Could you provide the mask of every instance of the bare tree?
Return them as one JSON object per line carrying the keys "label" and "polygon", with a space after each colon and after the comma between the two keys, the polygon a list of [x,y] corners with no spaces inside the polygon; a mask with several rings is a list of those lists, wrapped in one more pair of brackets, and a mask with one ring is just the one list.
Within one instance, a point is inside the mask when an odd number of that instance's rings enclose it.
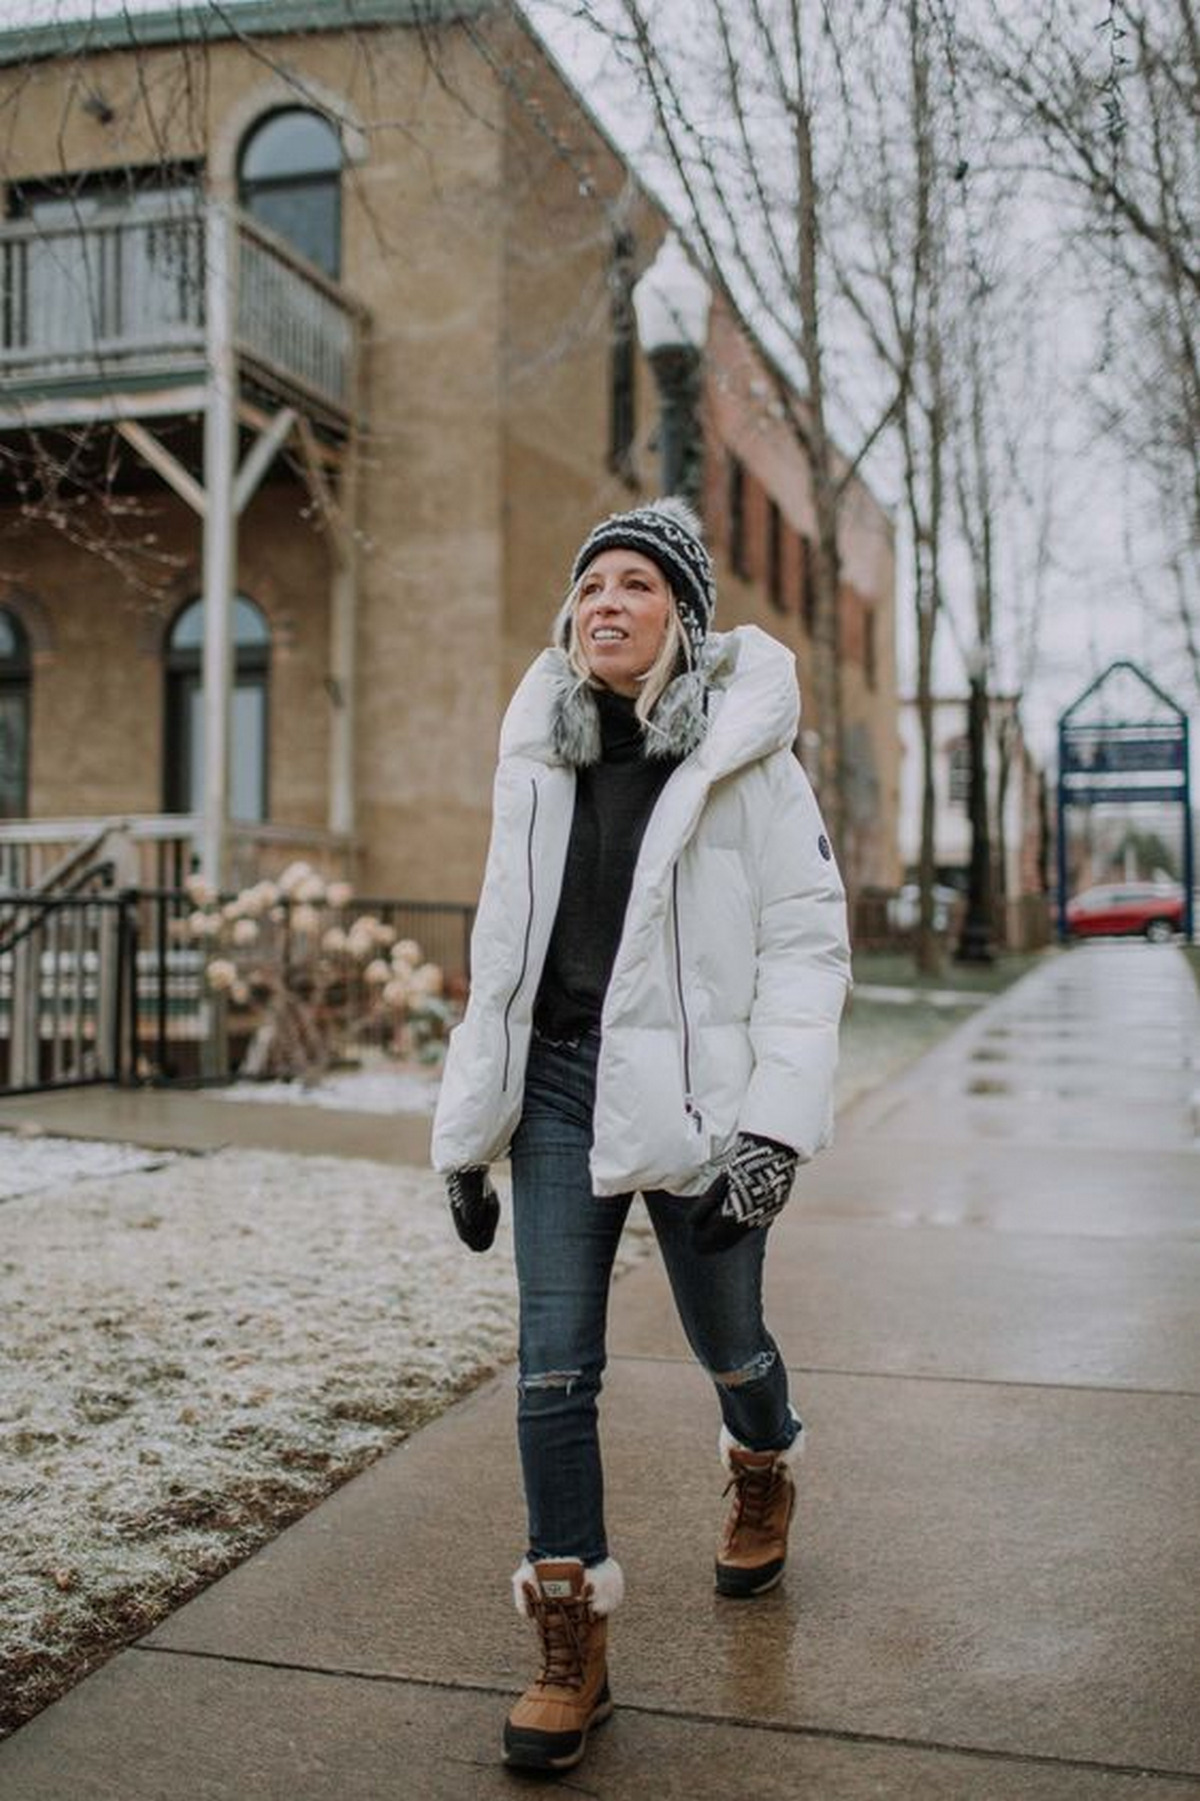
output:
{"label": "bare tree", "polygon": [[934,929],[935,829],[934,648],[944,602],[948,438],[954,407],[948,378],[950,185],[946,71],[928,10],[916,0],[907,0],[902,9],[879,6],[852,71],[841,64],[843,106],[854,109],[857,127],[847,169],[848,223],[832,258],[840,295],[860,327],[867,349],[896,395],[892,416],[911,565],[908,582],[915,610],[916,700],[921,747],[921,805],[917,963],[923,971],[937,970],[941,947]]}
{"label": "bare tree", "polygon": [[[1200,34],[1191,0],[1111,0],[1102,18],[1060,0],[1043,0],[1019,11],[988,0],[985,22],[970,48],[973,67],[1004,104],[1021,134],[1012,154],[1042,178],[1058,212],[1062,242],[1073,250],[1101,306],[1100,347],[1091,392],[1104,430],[1119,440],[1138,474],[1152,482],[1163,510],[1176,520],[1192,555],[1200,530],[1200,344],[1196,325],[1200,295]],[[1194,631],[1194,589],[1183,608],[1185,635]]]}
{"label": "bare tree", "polygon": [[740,314],[752,318],[775,357],[776,403],[805,455],[811,475],[816,531],[813,564],[813,694],[820,735],[817,775],[823,809],[835,837],[842,838],[847,818],[839,621],[842,563],[840,528],[850,485],[897,411],[895,384],[856,414],[847,405],[842,336],[834,314],[842,309],[828,254],[835,227],[841,166],[855,125],[842,106],[841,60],[868,8],[864,0],[833,8],[816,0],[701,0],[684,21],[664,8],[652,13],[642,0],[563,0],[569,12],[605,41],[641,89],[653,123],[653,138],[640,160],[685,223],[685,231],[713,281]]}
{"label": "bare tree", "polygon": [[987,439],[987,405],[977,339],[972,334],[967,368],[970,386],[968,399],[970,466],[960,460],[956,473],[959,520],[970,550],[974,626],[967,658],[970,846],[965,917],[955,954],[960,961],[983,962],[990,960],[993,925],[992,864],[988,787],[989,702],[993,664],[994,528],[989,447]]}
{"label": "bare tree", "polygon": [[[1018,445],[1008,438],[1008,498],[1019,507],[1027,528],[1019,538],[1009,536],[1008,581],[1014,591],[1008,614],[1012,629],[1008,676],[1003,685],[1005,705],[995,724],[996,764],[994,831],[995,902],[1000,917],[1007,916],[1009,851],[1007,836],[1008,796],[1018,748],[1024,739],[1024,703],[1037,674],[1047,589],[1055,567],[1055,547],[1059,531],[1059,458],[1055,441],[1054,377],[1045,366],[1052,353],[1049,337],[1040,340],[1025,372],[1026,385],[1017,402],[1022,418],[1032,418],[1038,427],[1031,442],[1028,437]],[[1039,855],[1039,868],[1045,877],[1044,855]],[[1041,409],[1032,404],[1034,395],[1040,396]]]}

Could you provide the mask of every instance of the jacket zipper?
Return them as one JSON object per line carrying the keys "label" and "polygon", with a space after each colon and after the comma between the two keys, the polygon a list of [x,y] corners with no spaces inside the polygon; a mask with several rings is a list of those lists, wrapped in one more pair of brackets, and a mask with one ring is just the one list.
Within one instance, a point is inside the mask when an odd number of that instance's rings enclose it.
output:
{"label": "jacket zipper", "polygon": [[510,994],[504,1010],[503,1021],[505,1049],[502,1084],[502,1094],[507,1092],[511,1061],[511,1042],[510,1015],[526,976],[534,913],[534,868],[533,847],[538,805],[538,790],[536,778],[530,777],[531,807],[527,839],[528,908],[524,934],[521,965],[516,985]]}
{"label": "jacket zipper", "polygon": [[690,1025],[685,996],[683,980],[679,917],[678,884],[678,863],[672,868],[672,908],[676,986],[682,1026],[682,1050],[685,1111],[698,1133],[703,1131],[702,1115],[695,1101],[692,1087],[690,1040]]}

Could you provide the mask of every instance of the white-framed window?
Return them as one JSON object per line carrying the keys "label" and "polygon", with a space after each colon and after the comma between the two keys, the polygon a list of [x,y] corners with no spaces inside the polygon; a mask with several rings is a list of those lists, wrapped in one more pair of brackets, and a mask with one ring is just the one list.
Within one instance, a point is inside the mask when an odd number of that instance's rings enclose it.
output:
{"label": "white-framed window", "polygon": [[[234,600],[232,620],[236,659],[231,722],[230,817],[239,821],[256,824],[269,818],[269,716],[270,628],[259,606],[241,594]],[[188,602],[176,616],[168,636],[166,652],[166,706],[164,754],[164,806],[169,813],[200,813],[204,804],[204,707],[202,677],[205,608],[201,598]]]}

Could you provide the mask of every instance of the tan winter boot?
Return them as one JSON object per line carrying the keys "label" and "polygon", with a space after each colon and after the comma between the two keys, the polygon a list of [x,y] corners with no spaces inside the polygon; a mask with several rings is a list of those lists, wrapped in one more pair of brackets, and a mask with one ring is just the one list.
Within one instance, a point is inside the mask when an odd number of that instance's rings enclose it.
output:
{"label": "tan winter boot", "polygon": [[804,1446],[801,1434],[786,1451],[754,1452],[743,1447],[722,1427],[719,1447],[722,1460],[731,1477],[724,1492],[733,1494],[718,1550],[715,1569],[717,1593],[733,1598],[751,1598],[769,1590],[782,1579],[786,1562],[788,1534],[796,1498],[792,1467]]}
{"label": "tan winter boot", "polygon": [[513,1594],[518,1610],[537,1624],[541,1643],[542,1668],[536,1681],[527,1689],[511,1711],[504,1729],[504,1761],[511,1765],[530,1769],[563,1770],[576,1765],[584,1755],[589,1728],[606,1720],[612,1712],[606,1665],[606,1619],[623,1597],[623,1577],[619,1565],[611,1558],[589,1569],[578,1560],[524,1561],[513,1577]]}

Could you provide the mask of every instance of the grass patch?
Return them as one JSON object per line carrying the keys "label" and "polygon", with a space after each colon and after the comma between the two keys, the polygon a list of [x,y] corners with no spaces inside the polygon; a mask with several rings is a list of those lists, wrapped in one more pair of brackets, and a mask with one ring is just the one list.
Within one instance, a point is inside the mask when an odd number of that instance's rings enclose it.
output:
{"label": "grass patch", "polygon": [[939,973],[931,974],[919,973],[913,956],[903,953],[870,951],[855,953],[853,961],[855,983],[929,990],[960,990],[967,993],[998,994],[1045,959],[1058,953],[1052,949],[1023,953],[999,953],[990,965],[959,964],[948,954]]}

